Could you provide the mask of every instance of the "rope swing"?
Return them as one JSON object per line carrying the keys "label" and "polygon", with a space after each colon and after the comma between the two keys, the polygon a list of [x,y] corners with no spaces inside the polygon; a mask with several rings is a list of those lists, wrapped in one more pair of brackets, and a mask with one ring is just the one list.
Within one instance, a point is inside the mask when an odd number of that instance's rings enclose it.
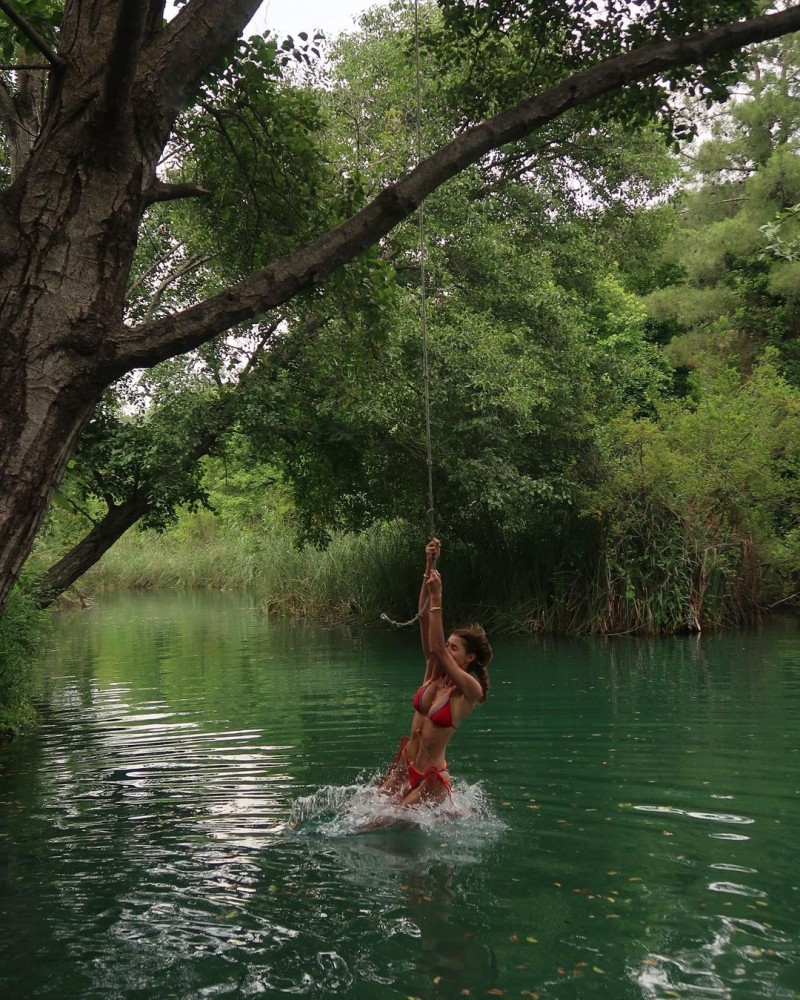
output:
{"label": "rope swing", "polygon": [[[433,483],[433,470],[428,336],[426,281],[426,260],[424,202],[420,202],[417,212],[418,224],[418,240],[420,267],[420,318],[422,334],[422,350],[424,417],[426,441],[426,457],[428,488],[428,505],[427,514],[430,539],[435,537],[435,513]],[[419,0],[414,0],[415,97],[416,101],[415,113],[416,127],[416,163],[418,167],[422,160],[421,89],[420,31],[419,26]],[[419,619],[422,612],[427,604],[427,599],[424,607],[410,620],[403,622],[394,621],[384,612],[379,618],[396,628],[406,628],[414,625]]]}
{"label": "rope swing", "polygon": [[[426,255],[423,199],[418,207],[418,236],[420,263],[420,277],[421,289],[420,310],[423,352],[423,385],[426,440],[426,458],[428,481],[428,505],[429,538],[435,538],[435,510],[434,506],[430,392],[426,283]],[[421,95],[421,82],[419,28],[419,0],[415,0],[414,5],[416,124],[416,158],[418,167],[422,160]]]}

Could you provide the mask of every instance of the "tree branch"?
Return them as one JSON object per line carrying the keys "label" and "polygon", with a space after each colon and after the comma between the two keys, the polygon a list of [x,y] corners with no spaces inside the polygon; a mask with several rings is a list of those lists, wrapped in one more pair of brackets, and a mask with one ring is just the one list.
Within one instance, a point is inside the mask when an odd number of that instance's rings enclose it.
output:
{"label": "tree branch", "polygon": [[169,184],[157,180],[154,184],[149,187],[144,196],[144,206],[148,207],[155,203],[194,197],[207,197],[211,192],[197,183],[191,182],[186,182],[175,184]]}
{"label": "tree branch", "polygon": [[7,0],[0,0],[0,9],[47,60],[52,69],[63,69],[64,62],[45,40]]}
{"label": "tree branch", "polygon": [[116,344],[116,357],[109,362],[107,376],[114,377],[133,366],[148,366],[193,348],[239,322],[248,321],[318,283],[387,234],[398,223],[412,214],[426,197],[453,176],[479,160],[489,151],[533,133],[566,111],[633,83],[673,68],[700,64],[712,57],[800,29],[800,5],[781,12],[723,26],[710,31],[634,50],[579,72],[539,94],[481,124],[466,130],[376,197],[355,215],[302,249],[253,274],[206,301],[175,314],[121,333]]}
{"label": "tree branch", "polygon": [[151,300],[147,308],[143,322],[146,323],[151,320],[160,301],[167,289],[182,277],[189,273],[196,268],[209,261],[211,257],[204,257],[196,256],[190,258],[180,267],[165,277],[159,284],[152,295]]}
{"label": "tree branch", "polygon": [[236,41],[261,4],[262,0],[188,0],[158,38],[149,59],[152,75],[162,95],[161,105],[169,120],[173,120],[178,111],[195,93],[202,77],[208,70]]}

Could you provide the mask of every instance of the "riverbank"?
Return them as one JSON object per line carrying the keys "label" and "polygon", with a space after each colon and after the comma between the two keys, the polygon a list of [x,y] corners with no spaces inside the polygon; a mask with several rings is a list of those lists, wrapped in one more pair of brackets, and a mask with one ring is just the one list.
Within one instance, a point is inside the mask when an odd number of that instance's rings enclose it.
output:
{"label": "riverbank", "polygon": [[[671,537],[660,552],[635,552],[639,538],[628,536],[629,553],[609,541],[597,525],[585,521],[580,532],[566,528],[562,537],[518,543],[509,551],[480,552],[446,541],[440,567],[445,579],[448,621],[479,621],[496,633],[578,635],[666,635],[755,624],[771,606],[791,609],[792,579],[769,579],[759,565],[762,555],[754,544],[705,550]],[[129,532],[78,585],[82,594],[111,589],[210,589],[253,593],[266,613],[328,624],[346,622],[363,626],[379,624],[383,614],[402,622],[415,615],[424,540],[418,531],[401,524],[374,526],[360,534],[335,534],[327,548],[299,547],[289,526],[249,528],[216,517],[207,511],[182,517],[177,527],[166,532]]]}

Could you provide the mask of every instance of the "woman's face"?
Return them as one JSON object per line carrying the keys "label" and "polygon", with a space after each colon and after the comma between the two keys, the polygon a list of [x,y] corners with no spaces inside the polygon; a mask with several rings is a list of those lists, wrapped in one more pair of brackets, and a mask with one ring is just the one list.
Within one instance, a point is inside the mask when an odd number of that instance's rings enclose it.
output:
{"label": "woman's face", "polygon": [[465,640],[460,636],[455,634],[451,634],[446,641],[446,648],[461,669],[466,670],[469,665],[475,658],[475,654],[467,652]]}

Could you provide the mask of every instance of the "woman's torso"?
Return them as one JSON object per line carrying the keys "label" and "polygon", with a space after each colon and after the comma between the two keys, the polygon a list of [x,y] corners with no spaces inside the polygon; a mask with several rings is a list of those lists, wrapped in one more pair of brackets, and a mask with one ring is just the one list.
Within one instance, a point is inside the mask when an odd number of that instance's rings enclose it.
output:
{"label": "woman's torso", "polygon": [[443,767],[445,750],[458,725],[472,710],[472,706],[448,678],[437,678],[420,688],[414,698],[415,714],[407,750],[408,758],[422,769],[432,766]]}

